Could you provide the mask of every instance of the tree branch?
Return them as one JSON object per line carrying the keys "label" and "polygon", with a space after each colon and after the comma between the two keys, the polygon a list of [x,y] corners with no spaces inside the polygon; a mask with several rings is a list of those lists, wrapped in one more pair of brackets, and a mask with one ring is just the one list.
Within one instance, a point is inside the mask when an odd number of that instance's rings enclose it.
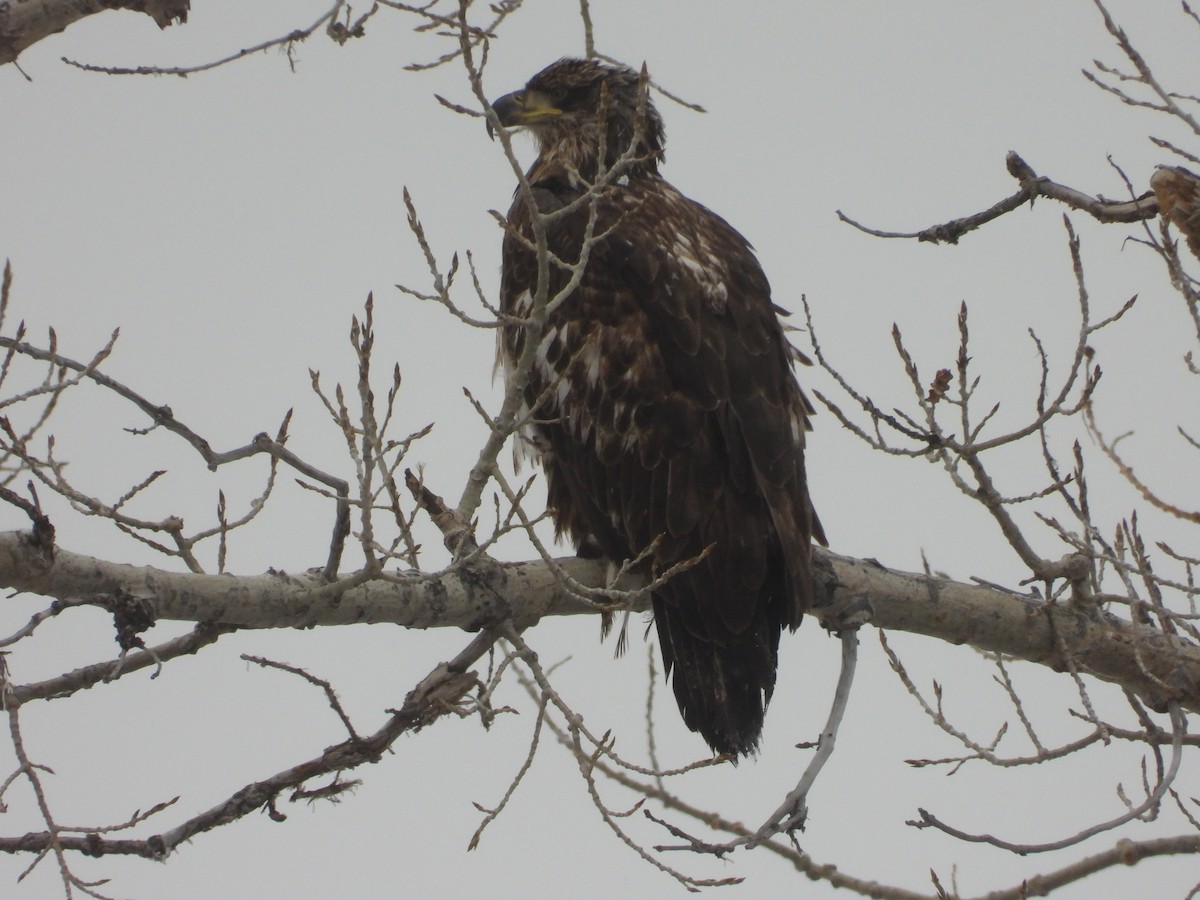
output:
{"label": "tree branch", "polygon": [[860,230],[877,237],[915,239],[926,242],[956,244],[961,237],[1041,196],[1061,202],[1071,208],[1087,212],[1102,223],[1136,222],[1152,218],[1159,213],[1158,203],[1152,191],[1129,201],[1114,201],[1098,196],[1094,196],[1038,175],[1017,153],[1010,151],[1006,157],[1006,166],[1009,172],[1021,185],[1018,191],[987,209],[967,216],[931,226],[916,232],[895,232],[872,229],[852,219],[839,210],[837,214],[842,221]]}
{"label": "tree branch", "polygon": [[422,729],[453,709],[478,679],[469,669],[496,641],[495,634],[483,632],[472,640],[453,660],[439,664],[408,695],[402,708],[388,711],[390,716],[384,725],[371,735],[361,738],[353,738],[328,748],[318,756],[262,780],[247,785],[227,799],[174,828],[144,839],[110,840],[95,832],[74,836],[53,832],[31,833],[18,838],[0,838],[0,852],[38,852],[52,846],[57,852],[72,850],[95,856],[110,854],[139,856],[159,860],[165,859],[175,848],[197,835],[229,823],[265,806],[276,821],[284,817],[274,807],[277,797],[292,789],[291,800],[305,799],[312,794],[301,789],[303,785],[314,778],[337,774],[367,762],[378,761],[401,734]]}
{"label": "tree branch", "polygon": [[[454,627],[474,630],[507,614],[522,628],[547,615],[596,614],[595,607],[571,595],[560,583],[557,569],[586,586],[607,586],[606,562],[569,557],[555,560],[553,568],[542,560],[500,564],[482,580],[479,574],[453,567],[443,573],[363,579],[353,575],[325,584],[318,575],[275,572],[254,576],[192,574],[106,562],[59,549],[50,560],[21,531],[0,534],[0,586],[63,600],[123,594],[145,602],[155,619],[218,623],[245,628],[279,628],[360,623],[390,623],[413,628]],[[1200,710],[1200,645],[1145,625],[1136,625],[1088,605],[1047,603],[1037,597],[925,575],[888,570],[875,561],[853,559],[814,547],[816,570],[815,619],[834,625],[858,614],[879,628],[920,634],[1037,663],[1058,671],[1076,670],[1127,688],[1157,711],[1173,699],[1189,710]],[[649,600],[642,598],[632,608],[645,610]]]}
{"label": "tree branch", "polygon": [[23,2],[0,2],[0,65],[14,62],[21,52],[44,38],[64,30],[72,24],[88,16],[111,9],[123,9],[148,14],[162,29],[177,23],[186,23],[191,0],[23,0]]}

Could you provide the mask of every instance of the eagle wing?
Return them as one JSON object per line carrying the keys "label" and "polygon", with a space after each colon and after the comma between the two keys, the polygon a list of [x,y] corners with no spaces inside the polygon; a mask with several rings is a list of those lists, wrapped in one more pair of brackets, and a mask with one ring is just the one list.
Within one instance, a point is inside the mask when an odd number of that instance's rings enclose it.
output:
{"label": "eagle wing", "polygon": [[[596,241],[578,287],[555,308],[540,339],[536,364],[526,391],[558,531],[617,560],[630,559],[652,547],[646,572],[653,577],[678,564],[701,559],[656,588],[653,600],[660,643],[685,722],[719,750],[742,753],[753,750],[774,681],[780,630],[797,626],[811,599],[810,541],[824,538],[808,497],[803,450],[811,407],[800,390],[766,278],[748,242],[721,218],[658,178],[648,178],[602,195],[597,210]],[[524,241],[507,239],[501,303],[513,315],[527,310],[536,285],[536,263]],[[565,262],[577,261],[588,214],[586,208],[552,221],[548,233],[552,252]],[[574,191],[561,176],[537,181],[539,207],[561,207]],[[524,331],[509,327],[501,337],[501,356],[514,361],[523,347]],[[552,266],[552,294],[568,282],[568,271]],[[527,233],[528,216],[518,200],[510,219]]]}

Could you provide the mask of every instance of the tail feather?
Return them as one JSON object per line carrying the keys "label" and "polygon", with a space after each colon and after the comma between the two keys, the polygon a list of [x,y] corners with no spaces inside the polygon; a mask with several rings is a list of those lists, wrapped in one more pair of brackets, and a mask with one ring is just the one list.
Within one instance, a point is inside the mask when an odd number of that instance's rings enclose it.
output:
{"label": "tail feather", "polygon": [[750,628],[722,643],[694,634],[685,624],[679,608],[654,597],[655,617],[663,658],[683,720],[689,729],[700,734],[714,752],[740,756],[752,754],[757,751],[767,705],[774,690],[781,626],[770,621],[762,608]]}

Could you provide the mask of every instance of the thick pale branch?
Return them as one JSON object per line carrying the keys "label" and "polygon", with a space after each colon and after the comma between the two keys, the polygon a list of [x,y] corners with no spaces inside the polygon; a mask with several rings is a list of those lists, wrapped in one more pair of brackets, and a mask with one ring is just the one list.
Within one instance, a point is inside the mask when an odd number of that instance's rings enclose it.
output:
{"label": "thick pale branch", "polygon": [[186,23],[190,4],[189,0],[69,0],[25,0],[25,2],[0,3],[0,65],[14,62],[21,52],[44,38],[62,31],[75,22],[88,16],[111,9],[124,9],[144,13],[152,17],[161,29],[177,22]]}
{"label": "thick pale branch", "polygon": [[[556,568],[584,586],[606,587],[606,563],[570,557],[556,560],[554,569],[541,560],[498,565],[484,573],[462,566],[437,576],[364,580],[352,576],[329,585],[317,575],[272,573],[240,577],[179,573],[107,562],[58,549],[51,560],[23,532],[0,532],[0,586],[63,600],[124,595],[144,600],[157,619],[210,622],[246,628],[303,627],[357,623],[391,623],[414,628],[444,627],[477,628],[510,615],[522,627],[546,615],[595,614],[595,607],[569,595],[559,584]],[[965,644],[1066,671],[1069,667],[1130,689],[1157,710],[1173,698],[1190,710],[1200,710],[1200,646],[1150,627],[1131,624],[1090,606],[1050,603],[990,587],[889,570],[874,562],[843,557],[817,548],[816,618],[835,627],[849,616],[864,615],[877,627],[927,635],[950,643]]]}
{"label": "thick pale branch", "polygon": [[[487,575],[463,565],[441,575],[387,576],[367,580],[352,574],[327,584],[318,570],[295,574],[277,572],[241,577],[176,572],[109,562],[57,549],[52,560],[31,542],[27,532],[4,532],[0,534],[0,586],[54,598],[131,597],[144,601],[155,619],[200,622],[214,622],[246,628],[304,627],[358,623],[391,623],[414,628],[447,627],[475,628],[510,615],[519,623],[528,624],[545,615],[595,613],[594,606],[565,596],[548,566],[542,561],[489,566]],[[565,571],[590,586],[605,585],[603,565],[570,557],[560,562]]]}
{"label": "thick pale branch", "polygon": [[963,644],[1044,665],[1056,671],[1068,671],[1068,657],[1078,671],[1127,687],[1157,711],[1165,711],[1167,700],[1176,699],[1189,710],[1200,710],[1200,649],[1198,645],[1150,627],[1134,625],[1089,605],[1050,602],[981,585],[966,584],[920,574],[891,571],[873,561],[857,560],[814,548],[820,567],[831,566],[832,575],[817,574],[818,582],[829,579],[812,614],[835,623],[860,606],[876,627],[927,635],[950,643]]}

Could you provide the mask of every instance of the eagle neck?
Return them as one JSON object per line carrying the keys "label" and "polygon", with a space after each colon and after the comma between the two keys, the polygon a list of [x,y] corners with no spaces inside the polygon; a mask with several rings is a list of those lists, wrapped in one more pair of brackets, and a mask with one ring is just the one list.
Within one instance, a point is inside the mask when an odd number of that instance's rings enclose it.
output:
{"label": "eagle neck", "polygon": [[647,148],[643,139],[638,142],[637,155],[630,156],[629,152],[633,130],[631,126],[622,127],[619,123],[613,123],[609,128],[603,142],[604,162],[600,164],[601,142],[599,129],[595,127],[563,132],[554,135],[552,140],[543,141],[540,154],[534,170],[545,171],[559,168],[568,173],[573,173],[573,186],[593,183],[615,168],[619,168],[618,177],[627,176],[657,175],[659,161],[662,155],[661,146]]}

